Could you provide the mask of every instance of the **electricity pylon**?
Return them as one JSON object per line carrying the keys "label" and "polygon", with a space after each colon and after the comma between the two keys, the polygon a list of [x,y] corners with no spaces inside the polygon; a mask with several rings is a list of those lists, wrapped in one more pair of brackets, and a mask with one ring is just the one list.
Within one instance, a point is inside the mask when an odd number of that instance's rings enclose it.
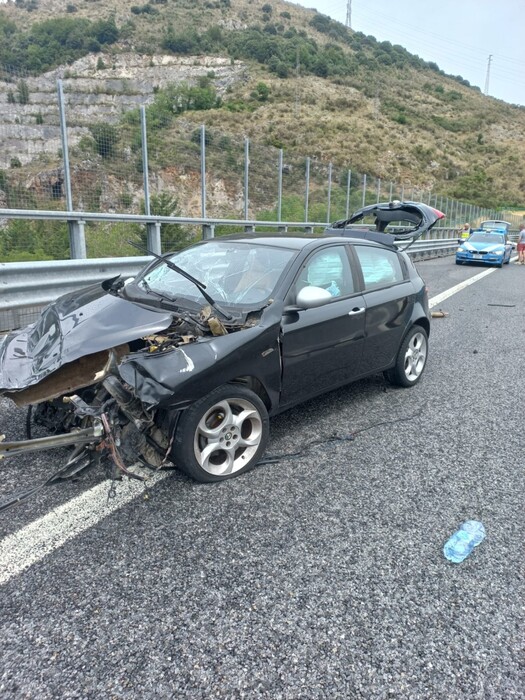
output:
{"label": "electricity pylon", "polygon": [[492,60],[492,55],[489,55],[488,60],[487,70],[486,77],[484,93],[484,94],[488,96],[489,88],[490,68]]}
{"label": "electricity pylon", "polygon": [[346,20],[345,24],[347,28],[351,29],[351,8],[352,0],[347,0],[347,7]]}

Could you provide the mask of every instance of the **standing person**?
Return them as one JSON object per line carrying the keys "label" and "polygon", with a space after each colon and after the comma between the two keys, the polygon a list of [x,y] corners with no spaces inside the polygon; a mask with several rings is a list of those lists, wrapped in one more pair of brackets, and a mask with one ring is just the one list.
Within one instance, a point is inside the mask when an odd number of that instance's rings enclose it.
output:
{"label": "standing person", "polygon": [[521,223],[519,229],[517,244],[518,260],[515,264],[525,264],[525,223]]}
{"label": "standing person", "polygon": [[470,235],[470,225],[469,223],[465,223],[460,233],[463,240],[468,239]]}

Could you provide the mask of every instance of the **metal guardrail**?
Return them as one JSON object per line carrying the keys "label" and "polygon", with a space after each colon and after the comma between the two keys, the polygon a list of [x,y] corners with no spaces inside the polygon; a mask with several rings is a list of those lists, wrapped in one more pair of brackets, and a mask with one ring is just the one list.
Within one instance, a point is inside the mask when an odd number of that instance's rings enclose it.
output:
{"label": "metal guardrail", "polygon": [[113,258],[15,263],[0,263],[0,332],[22,327],[36,320],[40,309],[62,295],[105,280],[120,274],[124,277],[134,276],[152,258],[142,257]]}
{"label": "metal guardrail", "polygon": [[[22,327],[36,320],[41,308],[62,295],[105,280],[118,275],[125,277],[134,276],[151,258],[144,256],[139,257],[86,259],[34,262],[0,263],[0,332]],[[436,238],[415,241],[407,251],[413,258],[434,257],[450,254],[458,247],[458,239],[439,237],[447,234],[449,230],[436,230],[430,234]],[[406,248],[407,242],[400,242],[399,247]]]}

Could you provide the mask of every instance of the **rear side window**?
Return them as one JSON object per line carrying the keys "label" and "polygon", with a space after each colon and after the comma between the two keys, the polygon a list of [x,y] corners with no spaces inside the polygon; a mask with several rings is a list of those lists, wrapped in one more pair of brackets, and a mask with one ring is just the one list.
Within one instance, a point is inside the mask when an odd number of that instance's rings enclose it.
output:
{"label": "rear side window", "polygon": [[367,290],[398,283],[404,280],[404,276],[399,257],[396,252],[380,248],[364,246],[355,246],[355,250],[361,266],[366,291]]}

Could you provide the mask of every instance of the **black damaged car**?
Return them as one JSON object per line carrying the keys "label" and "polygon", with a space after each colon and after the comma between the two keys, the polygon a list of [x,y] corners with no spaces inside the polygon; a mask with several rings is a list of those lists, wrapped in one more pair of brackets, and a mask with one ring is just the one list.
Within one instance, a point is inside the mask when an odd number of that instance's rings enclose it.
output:
{"label": "black damaged car", "polygon": [[[51,436],[22,442],[0,442],[0,457],[67,444],[73,448],[59,476],[67,477],[93,465],[106,464],[113,474],[143,475],[145,467],[156,469],[173,464],[200,482],[220,481],[240,474],[254,466],[266,450],[270,417],[299,403],[363,377],[380,372],[395,384],[411,388],[420,380],[427,360],[430,318],[426,288],[409,257],[395,242],[415,238],[442,218],[442,213],[417,203],[387,203],[364,208],[359,216],[333,225],[322,237],[240,235],[203,241],[177,253],[155,258],[135,279],[114,279],[62,297],[45,308],[38,323],[0,338],[0,394],[10,397],[18,406],[29,406],[29,424],[47,427]],[[354,225],[372,216],[372,224]]]}

